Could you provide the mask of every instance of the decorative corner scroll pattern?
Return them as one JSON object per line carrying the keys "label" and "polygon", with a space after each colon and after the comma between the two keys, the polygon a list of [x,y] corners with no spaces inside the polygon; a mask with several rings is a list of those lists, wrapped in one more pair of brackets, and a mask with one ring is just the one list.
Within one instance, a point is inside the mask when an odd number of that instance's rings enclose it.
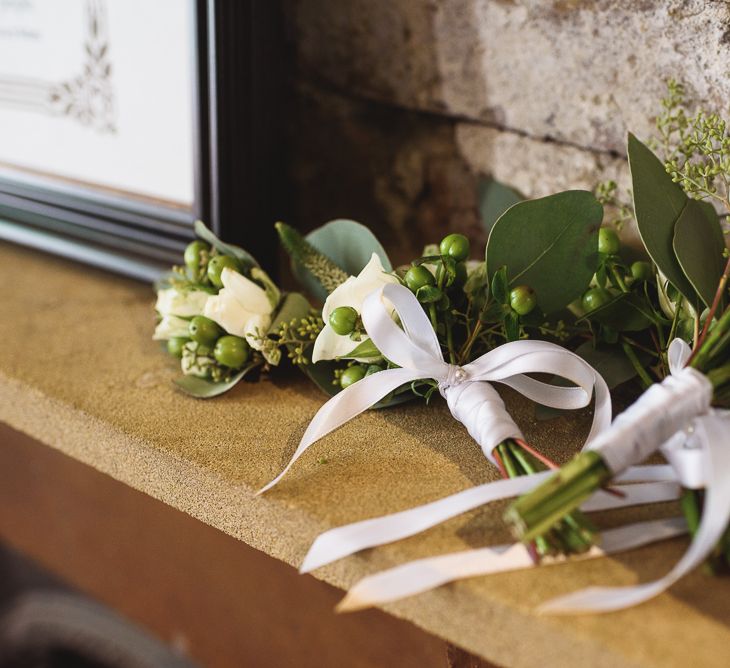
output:
{"label": "decorative corner scroll pattern", "polygon": [[87,22],[88,30],[84,48],[86,60],[81,73],[75,77],[53,86],[50,92],[50,103],[53,110],[101,132],[116,133],[116,109],[112,75],[113,66],[109,56],[109,44],[105,0],[87,0]]}

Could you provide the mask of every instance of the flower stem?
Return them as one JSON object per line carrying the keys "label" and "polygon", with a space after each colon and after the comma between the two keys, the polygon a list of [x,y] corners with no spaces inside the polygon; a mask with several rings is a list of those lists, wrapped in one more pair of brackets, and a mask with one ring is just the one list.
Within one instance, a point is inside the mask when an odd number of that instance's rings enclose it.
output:
{"label": "flower stem", "polygon": [[621,345],[626,355],[640,379],[645,390],[652,385],[653,381],[641,363],[632,347],[626,340],[622,338]]}

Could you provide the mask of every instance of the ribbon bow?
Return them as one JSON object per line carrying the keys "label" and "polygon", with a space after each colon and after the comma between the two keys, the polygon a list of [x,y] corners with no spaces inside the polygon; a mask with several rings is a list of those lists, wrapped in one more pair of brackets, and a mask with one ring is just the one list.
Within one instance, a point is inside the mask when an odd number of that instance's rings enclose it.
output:
{"label": "ribbon bow", "polygon": [[[521,433],[509,416],[500,397],[488,382],[499,382],[516,390],[529,399],[554,408],[575,409],[588,405],[595,390],[594,418],[588,440],[609,425],[611,416],[610,395],[605,381],[590,365],[577,355],[555,344],[538,341],[517,341],[504,344],[462,367],[445,363],[438,339],[421,305],[410,291],[401,285],[389,284],[370,294],[363,303],[362,318],[366,331],[382,355],[400,368],[390,369],[365,377],[334,396],[322,406],[309,425],[289,463],[277,477],[258,492],[263,493],[277,484],[301,455],[315,442],[375,404],[393,390],[417,380],[435,379],[455,418],[462,422],[490,460],[494,446],[511,437],[521,438]],[[577,387],[561,387],[530,378],[526,373],[547,373],[560,376],[574,383]],[[389,299],[400,319],[402,330],[393,320],[383,301]]]}

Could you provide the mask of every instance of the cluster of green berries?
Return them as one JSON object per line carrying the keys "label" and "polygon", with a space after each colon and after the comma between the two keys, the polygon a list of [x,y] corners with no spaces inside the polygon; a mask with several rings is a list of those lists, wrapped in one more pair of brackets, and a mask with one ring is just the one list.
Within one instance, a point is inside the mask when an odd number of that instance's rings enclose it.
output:
{"label": "cluster of green berries", "polygon": [[[240,369],[250,358],[250,348],[245,339],[225,333],[216,322],[200,314],[189,321],[188,337],[176,337],[168,340],[167,347],[169,353],[177,358],[182,358],[186,343],[190,341],[197,343],[196,354],[202,356],[212,356],[220,365],[229,369]],[[235,258],[225,255],[214,254],[210,246],[205,241],[195,240],[186,247],[184,254],[184,260],[188,276],[191,280],[201,283],[209,283],[218,288],[222,288],[221,273],[227,267],[237,271],[241,271],[241,266]]]}
{"label": "cluster of green berries", "polygon": [[[446,264],[442,262],[437,265],[435,274],[430,271],[422,264],[411,266],[407,271],[404,277],[405,284],[415,294],[421,303],[432,304],[449,305],[443,290],[446,279]],[[453,262],[455,275],[453,281],[453,285],[463,285],[467,278],[466,261],[469,257],[470,249],[469,241],[464,235],[453,233],[443,238],[439,246],[440,256]]]}
{"label": "cluster of green berries", "polygon": [[246,340],[240,337],[226,334],[217,323],[207,317],[201,315],[191,318],[188,328],[189,338],[178,337],[172,338],[167,343],[168,352],[175,357],[182,357],[185,344],[189,341],[195,341],[198,345],[197,350],[198,354],[205,355],[211,352],[215,360],[223,366],[232,369],[240,369],[248,360],[250,356],[250,348]]}
{"label": "cluster of green berries", "polygon": [[[598,241],[598,250],[603,259],[610,260],[620,252],[620,241],[616,232],[611,227],[603,227],[599,230]],[[582,308],[586,312],[594,311],[606,305],[614,296],[607,287],[592,287],[585,292],[581,301]],[[628,284],[650,280],[653,273],[651,263],[644,261],[636,261],[631,264],[628,274],[622,279]]]}
{"label": "cluster of green berries", "polygon": [[199,240],[195,240],[186,247],[184,254],[184,261],[190,278],[199,282],[207,282],[217,288],[223,288],[221,275],[224,268],[229,268],[239,272],[243,269],[236,258],[226,255],[214,254],[206,242]]}

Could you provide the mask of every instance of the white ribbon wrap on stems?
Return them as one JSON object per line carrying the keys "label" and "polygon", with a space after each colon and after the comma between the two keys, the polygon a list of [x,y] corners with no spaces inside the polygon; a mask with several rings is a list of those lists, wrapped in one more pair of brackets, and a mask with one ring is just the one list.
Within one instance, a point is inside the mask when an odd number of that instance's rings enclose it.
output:
{"label": "white ribbon wrap on stems", "polygon": [[686,428],[694,418],[707,412],[710,406],[713,391],[712,386],[706,376],[694,369],[685,366],[691,354],[689,346],[680,339],[675,339],[670,345],[668,352],[670,375],[661,382],[651,386],[626,410],[617,417],[610,426],[588,445],[588,449],[599,451],[603,460],[614,474],[620,473],[629,467],[646,459],[673,436]]}
{"label": "white ribbon wrap on stems", "polygon": [[[594,418],[588,440],[607,427],[611,418],[610,396],[605,381],[588,363],[574,353],[549,342],[522,340],[504,344],[462,367],[446,363],[435,333],[421,305],[410,291],[401,285],[389,284],[377,290],[366,298],[361,315],[366,331],[382,355],[400,368],[390,369],[365,377],[334,396],[315,415],[290,461],[282,472],[258,493],[264,492],[278,483],[298,458],[315,442],[375,404],[393,390],[417,380],[434,379],[455,418],[463,423],[493,463],[492,449],[508,438],[523,438],[520,431],[507,412],[501,399],[489,382],[499,382],[514,389],[533,401],[555,408],[575,409],[587,406],[595,394]],[[573,383],[576,387],[557,386],[530,378],[527,373],[544,373],[559,376]],[[403,329],[394,322],[382,300],[390,301],[400,319]]]}
{"label": "white ribbon wrap on stems", "polygon": [[656,581],[635,586],[617,587],[590,587],[547,602],[538,608],[540,612],[552,614],[567,614],[609,612],[635,606],[661,593],[703,562],[710,554],[722,536],[730,520],[730,449],[727,443],[727,436],[730,431],[730,411],[713,411],[694,420],[684,436],[682,447],[687,450],[688,458],[683,458],[678,440],[674,439],[672,445],[675,465],[684,466],[686,461],[693,472],[689,475],[696,476],[698,460],[695,456],[698,452],[705,492],[701,521],[690,547],[680,560],[668,574]]}

